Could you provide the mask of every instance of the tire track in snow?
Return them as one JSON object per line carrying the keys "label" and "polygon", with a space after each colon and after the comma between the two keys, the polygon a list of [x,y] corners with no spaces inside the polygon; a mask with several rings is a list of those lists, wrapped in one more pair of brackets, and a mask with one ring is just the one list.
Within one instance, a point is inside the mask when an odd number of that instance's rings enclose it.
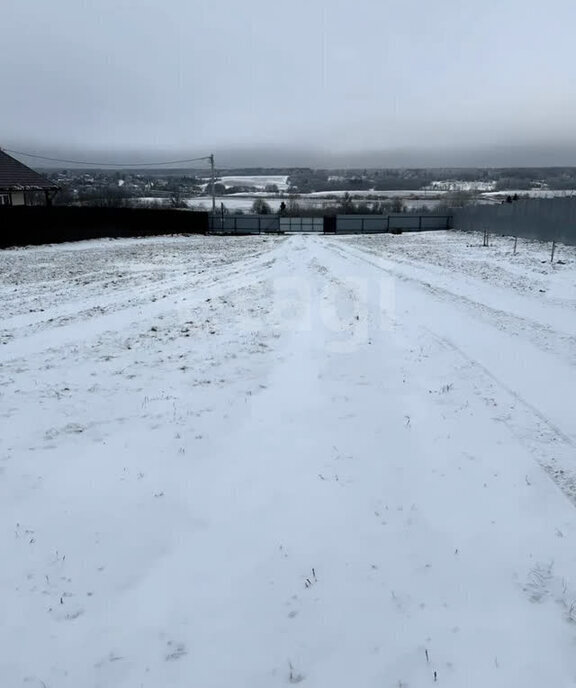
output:
{"label": "tire track in snow", "polygon": [[[42,316],[25,314],[17,315],[3,321],[5,329],[0,332],[0,337],[26,336],[44,328],[59,327],[102,314],[147,304],[151,300],[163,299],[185,289],[204,288],[215,280],[230,277],[236,274],[240,275],[259,272],[273,256],[271,252],[246,261],[238,260],[223,266],[210,266],[192,275],[181,275],[139,286],[136,295],[134,288],[125,288],[105,296],[99,295],[91,298],[77,299],[54,309],[46,310]],[[7,326],[14,322],[17,326],[10,330]]]}
{"label": "tire track in snow", "polygon": [[[499,329],[515,336],[527,335],[531,342],[547,354],[552,353],[567,360],[572,365],[576,365],[576,336],[558,330],[550,325],[531,318],[520,316],[510,312],[498,309],[422,279],[412,276],[406,275],[401,269],[397,270],[381,264],[376,257],[361,249],[338,243],[331,239],[329,247],[343,257],[349,256],[358,259],[404,282],[415,285],[436,297],[450,300],[454,303],[464,307],[469,311],[473,310],[479,316]],[[427,266],[408,266],[421,270]],[[554,349],[549,345],[554,342]],[[392,262],[387,257],[386,262]]]}
{"label": "tire track in snow", "polygon": [[[574,463],[576,441],[569,431],[562,429],[562,423],[553,419],[550,413],[542,410],[538,388],[534,393],[535,401],[528,400],[526,393],[518,391],[512,383],[506,381],[501,374],[495,372],[475,356],[466,352],[465,347],[456,343],[453,338],[437,331],[438,326],[427,326],[420,323],[419,327],[443,346],[452,350],[476,370],[481,386],[493,384],[519,408],[513,416],[504,420],[505,424],[521,444],[526,447],[545,471],[568,498],[576,505],[576,467]],[[447,290],[434,287],[428,283],[391,270],[364,256],[362,251],[336,246],[331,242],[329,248],[343,259],[355,259],[396,277],[406,283],[421,289],[434,298],[444,302],[447,296],[450,302],[466,308],[467,314],[477,318],[480,311],[482,315],[493,310],[482,304],[478,304]],[[556,385],[560,386],[560,381],[565,384],[565,395],[568,404],[576,388],[570,385],[569,380],[574,375],[572,365],[568,369],[564,363],[565,377],[554,376]],[[510,331],[498,327],[501,318],[488,323],[497,330],[500,336],[518,336],[518,332]],[[515,315],[500,311],[498,315],[508,319],[512,323],[516,321],[527,322]],[[553,353],[545,349],[540,351],[541,356],[550,357]],[[543,327],[533,320],[530,324],[536,328]],[[557,393],[562,396],[560,389]]]}
{"label": "tire track in snow", "polygon": [[58,348],[98,336],[110,330],[122,330],[134,320],[141,320],[145,317],[153,316],[172,308],[178,308],[184,303],[188,306],[200,303],[208,298],[216,298],[267,279],[268,271],[275,261],[274,251],[270,251],[246,267],[237,265],[229,266],[221,273],[205,275],[199,280],[188,282],[175,280],[169,293],[161,294],[152,302],[147,299],[133,303],[129,302],[118,310],[105,312],[88,310],[89,319],[67,321],[63,324],[56,324],[48,330],[38,330],[27,336],[21,332],[15,332],[18,336],[4,344],[0,351],[0,363],[5,363],[23,358],[49,349]]}
{"label": "tire track in snow", "polygon": [[[520,424],[517,419],[502,419],[513,435],[535,455],[539,464],[569,499],[576,505],[576,469],[573,464],[573,457],[576,451],[576,441],[569,436],[548,417],[535,406],[491,372],[488,368],[479,361],[471,357],[460,347],[451,340],[440,335],[425,327],[427,333],[443,346],[452,350],[465,360],[483,376],[489,379],[507,395],[524,408],[530,419],[529,423]],[[550,444],[555,444],[555,454],[563,454],[564,460],[549,456],[548,451]],[[543,451],[535,451],[534,443],[542,443],[541,436],[550,438],[545,440]],[[563,444],[562,451],[558,450],[558,444]]]}

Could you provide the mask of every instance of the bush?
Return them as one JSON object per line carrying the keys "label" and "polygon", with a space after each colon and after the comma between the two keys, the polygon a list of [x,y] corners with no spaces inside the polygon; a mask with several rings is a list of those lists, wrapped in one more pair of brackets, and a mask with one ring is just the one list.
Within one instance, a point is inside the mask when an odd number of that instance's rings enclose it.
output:
{"label": "bush", "polygon": [[271,207],[265,200],[261,199],[256,199],[253,203],[251,209],[253,213],[266,215],[272,213]]}

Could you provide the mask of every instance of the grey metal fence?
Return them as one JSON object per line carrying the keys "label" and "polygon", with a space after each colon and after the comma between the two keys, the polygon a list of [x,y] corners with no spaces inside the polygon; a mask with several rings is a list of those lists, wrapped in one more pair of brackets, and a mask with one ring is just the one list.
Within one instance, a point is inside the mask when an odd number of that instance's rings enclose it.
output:
{"label": "grey metal fence", "polygon": [[421,215],[403,214],[386,216],[386,215],[344,215],[321,217],[298,217],[274,215],[215,215],[209,217],[209,232],[219,234],[300,233],[304,232],[345,234],[350,233],[382,233],[400,231],[419,231],[449,229],[451,225],[451,217],[446,215]]}
{"label": "grey metal fence", "polygon": [[481,231],[486,230],[497,233],[549,241],[555,240],[576,246],[576,197],[567,198],[531,199],[522,199],[509,203],[490,205],[473,205],[455,209],[453,215],[453,225],[455,229]]}
{"label": "grey metal fence", "polygon": [[323,232],[324,228],[324,217],[302,217],[280,216],[280,232]]}
{"label": "grey metal fence", "polygon": [[209,217],[209,231],[212,233],[235,234],[247,234],[276,233],[280,233],[280,217],[277,215],[215,215]]}
{"label": "grey metal fence", "polygon": [[407,231],[419,231],[449,229],[451,225],[451,216],[445,215],[422,215],[401,214],[388,216],[380,215],[337,215],[334,233],[381,233],[392,232],[396,230]]}

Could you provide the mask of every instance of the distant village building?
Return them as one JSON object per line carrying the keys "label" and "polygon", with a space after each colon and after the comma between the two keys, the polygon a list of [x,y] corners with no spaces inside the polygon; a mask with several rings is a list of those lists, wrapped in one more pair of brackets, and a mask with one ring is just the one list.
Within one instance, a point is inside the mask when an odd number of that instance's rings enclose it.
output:
{"label": "distant village building", "polygon": [[21,206],[30,204],[33,198],[42,197],[46,205],[51,205],[53,197],[60,190],[58,186],[0,149],[0,206]]}
{"label": "distant village building", "polygon": [[489,192],[495,190],[497,182],[493,181],[484,182],[480,181],[445,180],[442,181],[432,181],[426,188],[426,190],[437,191],[446,191],[450,192],[457,191],[480,192]]}

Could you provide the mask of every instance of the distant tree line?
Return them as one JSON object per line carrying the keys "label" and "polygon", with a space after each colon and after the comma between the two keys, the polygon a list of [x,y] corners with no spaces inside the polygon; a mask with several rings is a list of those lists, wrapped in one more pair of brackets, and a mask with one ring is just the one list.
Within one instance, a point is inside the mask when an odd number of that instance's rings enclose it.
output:
{"label": "distant tree line", "polygon": [[497,190],[511,189],[524,190],[539,186],[553,190],[576,189],[576,167],[564,167],[550,168],[534,167],[530,168],[454,168],[355,170],[322,170],[302,169],[289,172],[289,191],[295,193],[328,192],[338,190],[374,190],[378,191],[395,190],[421,190],[435,181],[447,181],[456,179],[466,182],[495,182]]}
{"label": "distant tree line", "polygon": [[[332,202],[317,212],[347,212],[372,213],[389,212],[392,203],[400,201],[369,198],[370,191],[380,192],[394,190],[417,191],[429,186],[434,181],[495,182],[495,190],[527,190],[534,187],[553,190],[576,189],[576,167],[539,168],[473,168],[355,169],[317,170],[309,168],[286,169],[282,168],[255,168],[218,171],[221,176],[228,171],[236,176],[265,174],[288,175],[288,189],[284,196],[288,212],[301,214],[304,208],[308,215],[316,211],[293,199],[298,195],[315,192],[324,193],[362,191],[369,197],[363,201],[355,201],[351,198],[335,196]],[[62,190],[55,198],[55,205],[87,205],[101,207],[127,207],[141,204],[140,198],[148,198],[151,205],[178,208],[189,207],[192,197],[212,194],[211,182],[206,185],[207,170],[203,170],[203,175],[171,171],[137,173],[125,171],[106,171],[64,170],[53,175],[54,180],[62,186]],[[474,200],[476,193],[465,191],[456,191],[440,196],[444,207],[461,207]],[[245,184],[228,187],[217,181],[213,192],[218,196],[256,193],[256,187]],[[270,194],[280,194],[277,184],[268,184],[264,191]]]}
{"label": "distant tree line", "polygon": [[[286,201],[282,201],[278,210],[273,211],[271,205],[264,199],[256,199],[252,205],[251,212],[255,214],[279,214],[289,216],[327,216],[341,214],[392,214],[406,212],[406,208],[401,198],[395,198],[390,200],[369,202],[363,200],[355,201],[349,193],[345,193],[338,202],[331,204],[322,204],[322,206],[311,206],[304,200],[295,195],[289,196]],[[233,214],[242,214],[242,211],[235,210]]]}

